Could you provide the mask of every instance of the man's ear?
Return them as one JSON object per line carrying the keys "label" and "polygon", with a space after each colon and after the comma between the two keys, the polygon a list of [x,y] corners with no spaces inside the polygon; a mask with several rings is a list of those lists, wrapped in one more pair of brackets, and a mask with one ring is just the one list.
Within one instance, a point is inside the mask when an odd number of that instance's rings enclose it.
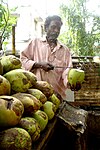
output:
{"label": "man's ear", "polygon": [[47,32],[47,27],[44,27],[45,32]]}
{"label": "man's ear", "polygon": [[44,31],[47,32],[47,27],[48,26],[44,25]]}

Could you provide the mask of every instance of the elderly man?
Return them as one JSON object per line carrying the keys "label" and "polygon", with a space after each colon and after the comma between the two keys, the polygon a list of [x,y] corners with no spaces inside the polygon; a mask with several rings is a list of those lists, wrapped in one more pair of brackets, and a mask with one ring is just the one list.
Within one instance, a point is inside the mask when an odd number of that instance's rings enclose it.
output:
{"label": "elderly man", "polygon": [[[44,26],[46,34],[45,38],[36,38],[30,41],[30,42],[26,48],[26,49],[21,52],[20,57],[22,63],[22,67],[26,70],[33,72],[37,77],[37,80],[47,81],[49,83],[54,87],[55,93],[56,93],[61,96],[62,99],[66,99],[66,90],[68,87],[68,82],[67,77],[69,69],[72,67],[72,63],[71,54],[69,48],[67,47],[63,44],[57,39],[60,33],[61,27],[63,23],[62,22],[60,17],[56,15],[52,16],[49,16],[46,18]],[[59,66],[58,68],[56,67]]]}

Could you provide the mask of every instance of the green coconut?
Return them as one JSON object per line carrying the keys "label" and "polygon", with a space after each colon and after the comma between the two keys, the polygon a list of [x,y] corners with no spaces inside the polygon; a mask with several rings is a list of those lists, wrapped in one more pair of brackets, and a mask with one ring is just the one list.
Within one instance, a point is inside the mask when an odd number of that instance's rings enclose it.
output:
{"label": "green coconut", "polygon": [[78,83],[82,84],[84,82],[85,76],[85,72],[83,70],[79,69],[77,69],[73,68],[69,70],[68,75],[68,81],[70,84],[70,85],[75,87],[76,85],[76,83]]}
{"label": "green coconut", "polygon": [[42,109],[47,115],[48,116],[48,120],[54,119],[53,118],[55,115],[56,110],[56,106],[51,102],[49,101],[47,101],[43,104]]}
{"label": "green coconut", "polygon": [[37,120],[31,117],[24,117],[22,118],[21,119],[19,123],[19,127],[20,127],[26,130],[30,135],[32,139],[32,142],[34,142],[38,140],[40,136],[40,127],[37,121],[35,121]]}
{"label": "green coconut", "polygon": [[22,69],[16,69],[12,70],[3,75],[10,83],[11,85],[11,89],[12,93],[25,92],[36,83],[37,79],[36,77],[32,72],[26,71]]}
{"label": "green coconut", "polygon": [[31,137],[28,132],[24,129],[16,127],[12,127],[14,128],[10,128],[5,130],[1,132],[0,133],[0,150],[32,150],[32,142]]}
{"label": "green coconut", "polygon": [[54,90],[53,86],[46,81],[37,81],[35,85],[33,87],[37,89],[38,89],[43,92],[43,93],[47,98],[51,96],[54,92]]}
{"label": "green coconut", "polygon": [[13,94],[12,96],[17,98],[23,103],[24,107],[24,114],[26,115],[30,115],[40,109],[41,105],[40,101],[35,97],[32,95],[28,93],[15,93],[17,94]]}
{"label": "green coconut", "polygon": [[22,116],[24,111],[24,107],[21,101],[14,97],[10,96],[0,96],[0,127],[4,128],[5,127],[10,127],[14,126],[18,124]]}
{"label": "green coconut", "polygon": [[1,59],[0,61],[0,75],[3,75],[3,65],[1,63]]}
{"label": "green coconut", "polygon": [[46,127],[48,123],[48,117],[46,113],[45,112],[41,110],[38,110],[31,116],[36,119],[40,127],[40,130],[43,131]]}
{"label": "green coconut", "polygon": [[59,98],[54,94],[52,94],[48,99],[48,101],[50,101],[55,105],[56,109],[56,111],[59,107],[61,102]]}
{"label": "green coconut", "polygon": [[1,75],[0,76],[0,95],[10,95],[11,91],[11,87],[10,83],[6,78]]}
{"label": "green coconut", "polygon": [[1,63],[3,67],[3,72],[5,73],[15,69],[20,69],[22,65],[20,59],[17,57],[13,55],[8,55],[6,56],[2,56],[1,59]]}
{"label": "green coconut", "polygon": [[41,104],[42,107],[42,103],[43,104],[47,101],[47,97],[43,94],[43,92],[37,89],[36,89],[30,88],[32,89],[28,89],[28,93],[29,93],[34,96],[39,100],[40,100]]}

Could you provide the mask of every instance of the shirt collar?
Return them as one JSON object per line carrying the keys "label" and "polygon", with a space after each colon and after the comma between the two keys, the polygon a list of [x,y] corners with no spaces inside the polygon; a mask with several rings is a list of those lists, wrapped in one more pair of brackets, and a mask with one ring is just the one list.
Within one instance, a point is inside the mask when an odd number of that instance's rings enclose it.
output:
{"label": "shirt collar", "polygon": [[[59,48],[63,47],[63,44],[59,41],[57,39],[57,47]],[[42,37],[41,39],[43,42],[47,42],[47,41],[46,37]]]}

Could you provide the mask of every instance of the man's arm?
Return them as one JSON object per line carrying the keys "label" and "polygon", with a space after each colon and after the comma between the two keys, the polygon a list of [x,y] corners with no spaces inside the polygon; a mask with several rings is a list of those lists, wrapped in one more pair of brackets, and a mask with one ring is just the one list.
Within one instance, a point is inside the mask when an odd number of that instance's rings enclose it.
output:
{"label": "man's arm", "polygon": [[32,71],[34,69],[39,69],[39,68],[44,70],[47,71],[55,69],[53,68],[55,67],[51,64],[47,62],[35,62],[32,67]]}
{"label": "man's arm", "polygon": [[24,68],[26,70],[31,71],[33,64],[34,66],[35,61],[33,60],[34,56],[35,42],[36,41],[31,41],[28,45],[24,50],[20,52],[20,59],[22,64],[22,68]]}

